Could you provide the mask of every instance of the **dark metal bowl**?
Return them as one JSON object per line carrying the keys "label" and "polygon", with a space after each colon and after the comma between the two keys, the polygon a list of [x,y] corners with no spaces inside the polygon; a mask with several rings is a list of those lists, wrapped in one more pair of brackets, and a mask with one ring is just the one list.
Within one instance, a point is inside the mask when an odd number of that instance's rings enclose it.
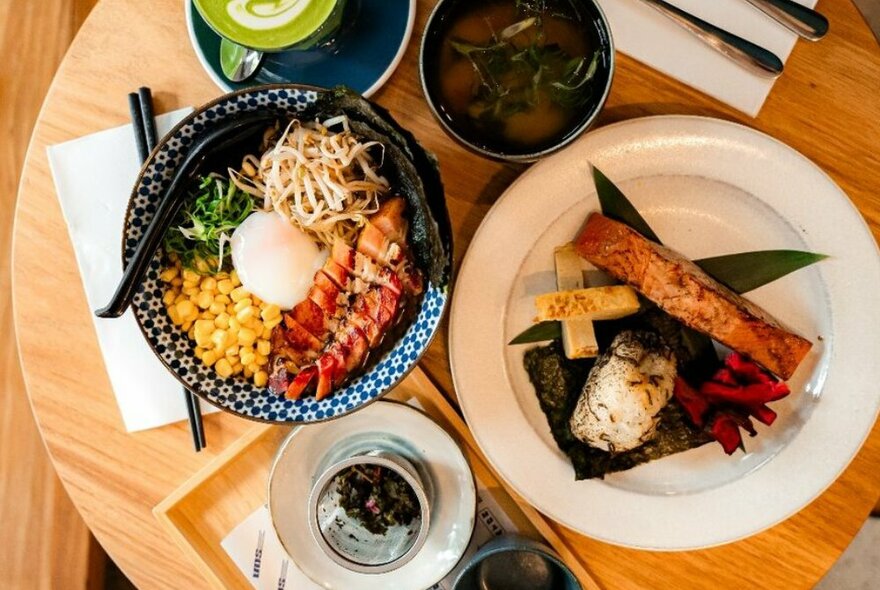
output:
{"label": "dark metal bowl", "polygon": [[610,27],[603,11],[595,0],[571,0],[572,4],[582,11],[587,21],[592,27],[599,44],[600,56],[594,81],[602,90],[591,98],[573,124],[557,141],[534,149],[513,150],[508,147],[493,144],[485,138],[458,126],[445,111],[439,89],[438,63],[443,34],[450,20],[460,6],[473,4],[475,0],[440,0],[429,17],[422,37],[419,59],[420,77],[424,95],[432,112],[447,134],[472,151],[494,159],[518,162],[531,162],[558,151],[570,144],[594,124],[609,95],[615,69],[615,52]]}

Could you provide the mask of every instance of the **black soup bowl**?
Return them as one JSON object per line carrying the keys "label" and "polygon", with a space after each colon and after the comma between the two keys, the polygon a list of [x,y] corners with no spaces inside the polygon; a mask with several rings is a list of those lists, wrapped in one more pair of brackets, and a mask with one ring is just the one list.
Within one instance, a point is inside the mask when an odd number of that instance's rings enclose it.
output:
{"label": "black soup bowl", "polygon": [[[596,0],[440,0],[429,17],[421,43],[419,67],[424,95],[435,117],[450,136],[469,149],[486,157],[515,162],[531,162],[565,148],[593,125],[609,96],[615,67],[614,46],[609,24]],[[522,104],[536,104],[527,97],[536,97],[539,88],[565,109],[564,120],[556,111],[539,123],[521,118]],[[568,48],[587,48],[587,53],[581,62],[566,51],[556,63],[556,73],[564,72],[564,79],[551,79],[542,64],[558,58],[547,53]],[[475,95],[498,92],[506,93],[512,71],[525,76],[527,91],[523,93],[523,78],[511,84],[519,90],[502,101],[488,102]],[[510,129],[512,125],[532,138],[511,139],[505,130],[495,134],[494,129]],[[567,41],[559,41],[560,19],[571,23]],[[569,91],[580,88],[574,100],[557,99],[556,89]],[[545,24],[535,27],[528,14],[549,14]],[[546,6],[541,13],[529,12],[528,6]],[[556,131],[547,134],[549,127],[557,127]],[[556,41],[550,37],[556,30]]]}

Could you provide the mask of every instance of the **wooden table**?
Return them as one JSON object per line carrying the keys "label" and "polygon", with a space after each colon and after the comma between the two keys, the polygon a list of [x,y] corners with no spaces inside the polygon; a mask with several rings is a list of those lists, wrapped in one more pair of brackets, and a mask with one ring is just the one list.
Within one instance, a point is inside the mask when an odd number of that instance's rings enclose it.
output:
{"label": "wooden table", "polygon": [[[195,455],[185,423],[136,434],[125,433],[102,362],[71,247],[48,168],[46,146],[127,122],[126,92],[143,84],[154,88],[158,112],[202,103],[218,95],[217,89],[200,68],[187,37],[181,0],[102,0],[94,10],[74,42],[49,93],[32,140],[21,183],[13,252],[15,316],[25,377],[36,418],[61,479],[85,519],[112,558],[139,587],[204,587],[204,582],[159,527],[149,510],[251,425],[226,414],[206,417],[208,449]],[[875,145],[880,133],[880,49],[850,0],[823,1],[820,5],[832,22],[830,37],[818,44],[799,43],[760,116],[756,121],[621,55],[614,88],[600,124],[646,115],[681,113],[717,116],[754,126],[797,148],[829,172],[860,208],[877,236],[880,232],[880,159]],[[710,550],[673,554],[645,553],[602,544],[558,527],[573,549],[586,556],[597,579],[607,588],[726,587],[747,583],[764,587],[807,588],[820,579],[853,538],[880,494],[880,429],[876,425],[868,442],[841,478],[810,506],[781,525],[745,541]],[[456,257],[459,261],[485,212],[523,168],[490,162],[463,151],[445,136],[426,109],[417,78],[417,43],[412,42],[396,75],[375,97],[440,157],[456,239]],[[448,394],[453,395],[444,337],[437,339],[421,365]],[[415,39],[421,30],[432,1],[420,0]]]}

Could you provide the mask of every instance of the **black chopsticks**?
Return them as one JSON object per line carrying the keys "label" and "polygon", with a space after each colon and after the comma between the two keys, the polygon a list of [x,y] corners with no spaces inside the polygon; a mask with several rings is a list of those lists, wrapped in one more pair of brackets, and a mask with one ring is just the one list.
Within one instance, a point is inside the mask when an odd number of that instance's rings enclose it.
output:
{"label": "black chopsticks", "polygon": [[[137,93],[128,94],[129,106],[139,159],[143,164],[156,146],[158,141],[154,117],[151,92],[149,88],[141,87]],[[206,445],[201,409],[197,397],[184,385],[183,390],[190,427],[196,452],[201,451]]]}
{"label": "black chopsticks", "polygon": [[201,411],[199,400],[186,386],[182,386],[187,409],[191,432],[193,437],[194,449],[198,452],[206,447],[206,442]]}

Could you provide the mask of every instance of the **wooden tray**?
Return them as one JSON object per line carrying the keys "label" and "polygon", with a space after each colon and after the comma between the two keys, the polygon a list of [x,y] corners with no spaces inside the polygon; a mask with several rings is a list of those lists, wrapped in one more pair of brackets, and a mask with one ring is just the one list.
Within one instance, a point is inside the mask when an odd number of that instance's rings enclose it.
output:
{"label": "wooden tray", "polygon": [[[258,425],[241,437],[153,509],[155,516],[213,587],[220,589],[238,588],[250,589],[250,584],[221,546],[222,539],[250,514],[265,502],[268,473],[279,444],[290,432],[290,427]],[[441,393],[420,369],[416,368],[388,397],[404,402],[416,398],[431,417],[455,438],[468,460],[476,477],[505,511],[516,526],[529,536],[545,539],[559,554],[577,576],[586,590],[598,590],[599,586],[589,574],[586,565],[551,528],[543,516],[526,503],[500,480],[482,455],[464,422]]]}

